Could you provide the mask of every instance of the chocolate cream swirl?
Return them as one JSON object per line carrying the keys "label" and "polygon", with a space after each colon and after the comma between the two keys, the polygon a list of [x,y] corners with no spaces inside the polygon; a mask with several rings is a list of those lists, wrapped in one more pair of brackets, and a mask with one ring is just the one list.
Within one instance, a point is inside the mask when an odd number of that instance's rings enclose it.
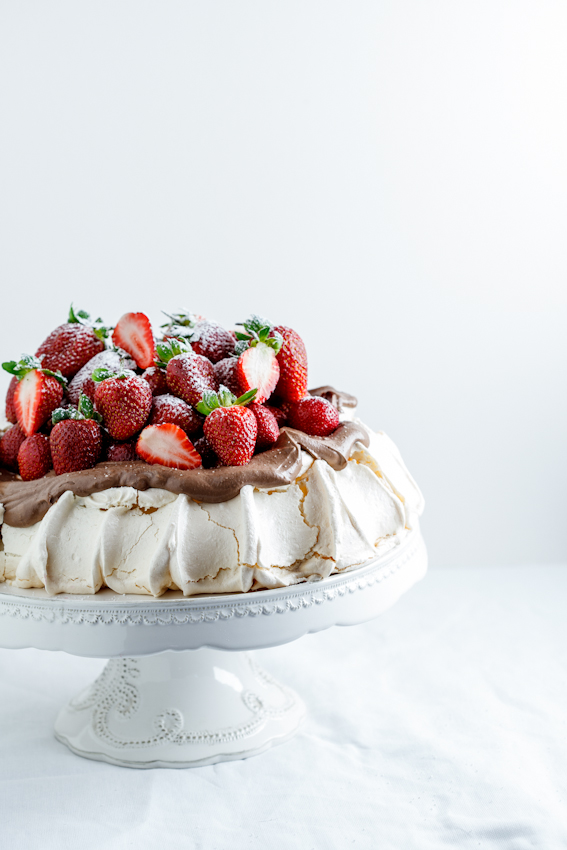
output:
{"label": "chocolate cream swirl", "polygon": [[157,488],[178,494],[184,494],[198,501],[213,503],[228,501],[237,495],[245,484],[265,490],[292,484],[302,468],[301,449],[316,459],[321,459],[337,470],[345,467],[356,442],[369,446],[369,437],[365,429],[356,423],[344,422],[328,437],[314,437],[297,430],[285,427],[281,429],[279,438],[274,447],[254,456],[248,465],[208,469],[178,470],[142,461],[124,462],[103,462],[88,470],[57,475],[53,472],[33,481],[24,481],[4,469],[0,474],[0,501],[4,508],[4,522],[13,527],[27,527],[40,521],[61,495],[68,490],[82,497],[115,487],[127,486],[139,490]]}

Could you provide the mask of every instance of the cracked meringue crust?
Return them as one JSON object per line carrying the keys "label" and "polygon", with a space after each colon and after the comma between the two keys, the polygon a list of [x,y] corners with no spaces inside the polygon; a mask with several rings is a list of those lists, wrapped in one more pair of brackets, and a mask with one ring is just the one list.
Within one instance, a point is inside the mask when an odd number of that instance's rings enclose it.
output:
{"label": "cracked meringue crust", "polygon": [[[0,579],[20,588],[42,587],[49,593],[93,594],[105,586],[118,593],[160,596],[169,589],[182,591],[186,596],[277,588],[322,578],[363,565],[400,544],[415,526],[424,504],[421,493],[407,470],[395,445],[385,434],[371,432],[359,420],[345,421],[328,438],[312,437],[290,428],[283,428],[276,447],[255,456],[248,466],[184,471],[143,463],[102,463],[90,470],[24,482],[7,472],[0,476],[0,500],[4,508],[4,522],[0,529]],[[345,418],[355,410],[348,397],[342,411]],[[322,387],[311,394],[336,393],[332,388]]]}

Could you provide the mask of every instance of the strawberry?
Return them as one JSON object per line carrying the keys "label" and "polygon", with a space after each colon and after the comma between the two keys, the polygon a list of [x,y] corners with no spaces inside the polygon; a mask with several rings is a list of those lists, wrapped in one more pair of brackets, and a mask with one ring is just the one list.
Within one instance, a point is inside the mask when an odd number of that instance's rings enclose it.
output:
{"label": "strawberry", "polygon": [[17,421],[17,417],[14,405],[14,397],[16,388],[18,384],[18,379],[15,375],[11,380],[8,389],[6,399],[5,414],[7,421],[14,425]]}
{"label": "strawberry", "polygon": [[197,405],[197,410],[206,416],[203,428],[206,439],[224,465],[246,465],[251,459],[254,452],[258,430],[256,419],[253,412],[244,405],[255,398],[255,390],[246,393],[237,399],[226,387],[221,386],[218,393],[211,391],[204,392],[203,400]]}
{"label": "strawberry", "polygon": [[234,357],[226,357],[214,363],[214,373],[219,385],[225,385],[233,394],[238,395],[240,391],[237,372],[238,364],[238,358]]}
{"label": "strawberry", "polygon": [[18,452],[18,466],[20,475],[24,481],[34,480],[42,477],[53,468],[50,447],[50,438],[43,434],[33,434],[25,439]]}
{"label": "strawberry", "polygon": [[106,460],[114,462],[130,462],[138,459],[136,451],[136,441],[127,441],[123,442],[117,441],[111,441],[106,448]]}
{"label": "strawberry", "polygon": [[104,368],[113,371],[118,371],[122,368],[131,369],[135,369],[135,363],[129,358],[121,354],[116,350],[108,349],[97,354],[88,361],[77,373],[70,382],[68,387],[67,394],[70,401],[74,406],[78,405],[80,395],[84,393],[92,401],[94,401],[95,384],[92,378],[93,371],[98,368]]}
{"label": "strawberry", "polygon": [[213,366],[209,360],[201,355],[193,354],[191,348],[182,341],[175,338],[163,343],[158,343],[157,349],[160,362],[166,364],[166,375],[169,391],[191,405],[196,406],[207,390],[216,390],[218,385]]}
{"label": "strawberry", "polygon": [[202,461],[202,465],[205,469],[218,467],[221,463],[218,457],[207,440],[207,438],[203,435],[194,441],[194,446],[200,455]]}
{"label": "strawberry", "polygon": [[201,428],[204,418],[185,402],[176,396],[166,393],[166,394],[155,396],[148,422],[149,425],[156,425],[168,422],[177,425],[189,435],[196,432]]}
{"label": "strawberry", "polygon": [[280,377],[275,391],[277,395],[285,401],[296,402],[303,398],[307,393],[308,377],[307,352],[303,341],[297,332],[288,327],[278,326],[273,329],[283,337],[283,344],[277,356],[280,369]]}
{"label": "strawberry", "polygon": [[37,350],[36,357],[40,358],[42,367],[54,371],[60,371],[64,377],[69,378],[76,374],[93,356],[105,349],[104,339],[108,333],[108,329],[102,326],[100,318],[93,323],[88,313],[81,311],[75,313],[71,305],[68,322],[57,327],[46,339]]}
{"label": "strawberry", "polygon": [[136,446],[137,454],[147,462],[184,470],[194,469],[201,466],[201,457],[183,430],[178,426],[172,423],[164,423],[156,425],[150,425],[144,428],[139,437]]}
{"label": "strawberry", "polygon": [[235,341],[233,335],[219,324],[209,321],[204,321],[198,323],[190,339],[190,342],[195,353],[208,358],[212,363],[216,363],[231,354],[235,346]]}
{"label": "strawberry", "polygon": [[280,428],[286,424],[287,420],[287,412],[282,408],[270,405],[264,405],[264,407],[272,413],[276,419],[277,423]]}
{"label": "strawberry", "polygon": [[274,390],[278,381],[280,373],[277,355],[283,342],[281,335],[273,330],[271,324],[258,316],[254,315],[246,322],[242,324],[246,333],[236,332],[238,342],[234,352],[239,355],[237,371],[240,392],[246,393],[255,387],[257,391],[254,401],[261,403],[267,400]]}
{"label": "strawberry", "polygon": [[92,468],[99,460],[102,449],[102,436],[99,421],[101,416],[95,412],[91,400],[84,394],[80,397],[78,409],[72,408],[60,408],[53,413],[53,421],[54,425],[49,438],[53,466],[57,475]]}
{"label": "strawberry", "polygon": [[95,383],[95,404],[98,411],[102,414],[107,430],[115,440],[126,440],[130,438],[145,425],[151,409],[153,398],[151,390],[147,382],[141,377],[129,370],[124,370],[117,374],[104,369],[96,369],[92,376]]}
{"label": "strawberry", "polygon": [[15,424],[4,433],[0,440],[0,466],[16,471],[18,470],[18,464],[17,460],[19,449],[27,437],[19,425]]}
{"label": "strawberry", "polygon": [[293,428],[303,431],[307,434],[317,436],[327,436],[339,426],[339,415],[337,409],[328,401],[319,397],[306,397],[291,407],[289,414],[289,423]]}
{"label": "strawberry", "polygon": [[138,366],[143,369],[152,366],[155,358],[155,343],[152,328],[148,317],[142,313],[126,313],[121,317],[113,331],[112,339],[115,344],[132,356]]}
{"label": "strawberry", "polygon": [[261,450],[267,448],[275,443],[279,437],[279,426],[276,418],[268,407],[257,403],[250,403],[249,408],[253,413],[256,419],[258,431],[256,441],[256,449]]}
{"label": "strawberry", "polygon": [[165,394],[168,390],[165,370],[155,365],[147,368],[144,372],[142,376],[149,384],[154,396]]}
{"label": "strawberry", "polygon": [[161,325],[163,340],[178,339],[189,343],[199,321],[205,322],[205,318],[183,310],[178,313],[170,314],[164,313],[170,321]]}
{"label": "strawberry", "polygon": [[25,434],[29,436],[38,431],[48,419],[53,411],[61,402],[63,398],[63,387],[66,383],[60,372],[56,373],[43,367],[39,359],[29,355],[22,355],[20,361],[12,361],[2,364],[4,369],[18,378],[18,384],[15,390],[13,399],[17,420]]}

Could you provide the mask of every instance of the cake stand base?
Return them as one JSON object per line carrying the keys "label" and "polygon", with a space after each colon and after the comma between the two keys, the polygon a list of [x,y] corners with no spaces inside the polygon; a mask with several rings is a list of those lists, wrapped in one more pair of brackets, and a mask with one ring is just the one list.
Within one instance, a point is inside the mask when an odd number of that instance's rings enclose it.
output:
{"label": "cake stand base", "polygon": [[249,757],[289,738],[297,731],[305,716],[304,704],[293,691],[277,682],[257,665],[250,653],[202,649],[194,651],[165,652],[155,655],[110,660],[97,680],[62,709],[55,724],[56,737],[78,755],[131,768],[184,768]]}

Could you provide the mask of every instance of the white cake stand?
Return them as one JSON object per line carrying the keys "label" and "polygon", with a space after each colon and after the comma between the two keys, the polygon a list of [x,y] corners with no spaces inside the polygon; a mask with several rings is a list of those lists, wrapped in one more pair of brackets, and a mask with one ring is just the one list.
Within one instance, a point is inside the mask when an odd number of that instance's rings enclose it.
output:
{"label": "white cake stand", "polygon": [[355,625],[381,614],[426,573],[427,555],[419,530],[413,530],[399,546],[364,567],[314,583],[309,582],[272,591],[185,598],[175,592],[158,599],[102,591],[93,596],[59,595],[51,598],[42,590],[18,590],[0,583],[0,646],[17,649],[30,647],[64,651],[78,656],[111,658],[99,678],[61,710],[55,725],[55,736],[80,756],[129,767],[189,767],[252,756],[292,736],[302,723],[306,710],[300,698],[289,688],[280,684],[258,666],[247,651],[279,645],[335,625]]}

